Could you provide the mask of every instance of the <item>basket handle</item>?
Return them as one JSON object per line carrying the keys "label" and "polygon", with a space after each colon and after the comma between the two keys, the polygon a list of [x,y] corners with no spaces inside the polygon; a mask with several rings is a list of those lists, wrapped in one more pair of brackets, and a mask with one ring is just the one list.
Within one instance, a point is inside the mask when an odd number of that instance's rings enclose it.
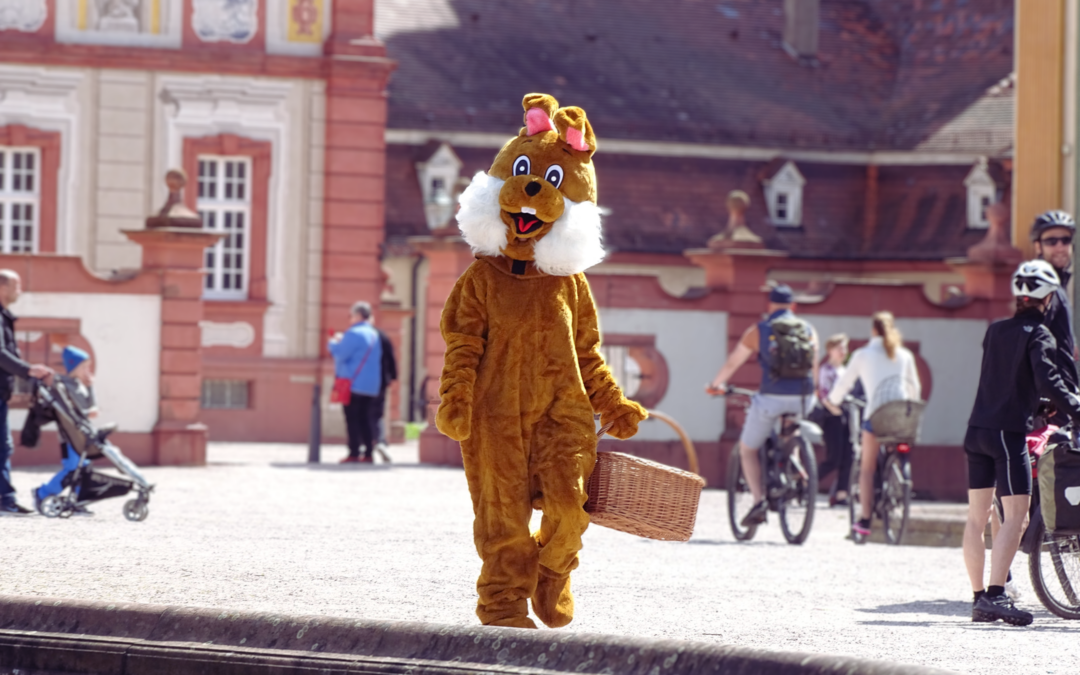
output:
{"label": "basket handle", "polygon": [[600,439],[610,430],[614,423],[614,421],[611,421],[601,427],[597,432],[597,438]]}
{"label": "basket handle", "polygon": [[[659,411],[651,410],[649,412],[650,417],[662,420],[673,428],[680,438],[687,456],[690,472],[696,474],[700,475],[700,470],[696,453],[692,442],[689,437],[679,424],[671,417]],[[614,423],[613,421],[602,426],[597,432],[597,437],[599,441],[610,429]],[[598,419],[600,415],[594,415],[594,419]]]}

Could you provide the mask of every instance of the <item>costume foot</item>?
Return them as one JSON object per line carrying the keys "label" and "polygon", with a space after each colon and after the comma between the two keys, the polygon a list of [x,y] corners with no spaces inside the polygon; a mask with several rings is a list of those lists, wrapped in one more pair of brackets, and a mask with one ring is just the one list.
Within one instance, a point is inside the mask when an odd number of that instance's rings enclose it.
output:
{"label": "costume foot", "polygon": [[492,626],[533,629],[538,629],[534,621],[528,617],[509,617],[501,619],[497,619],[485,625]]}
{"label": "costume foot", "polygon": [[559,628],[567,625],[573,620],[574,606],[574,599],[571,591],[569,575],[555,575],[541,567],[536,590],[531,598],[533,612],[545,625],[551,628]]}

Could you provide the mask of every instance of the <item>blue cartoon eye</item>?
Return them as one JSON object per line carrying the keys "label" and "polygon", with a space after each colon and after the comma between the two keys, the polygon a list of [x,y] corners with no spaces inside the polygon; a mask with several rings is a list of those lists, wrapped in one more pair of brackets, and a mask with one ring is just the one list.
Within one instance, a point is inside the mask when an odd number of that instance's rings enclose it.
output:
{"label": "blue cartoon eye", "polygon": [[522,175],[528,175],[531,171],[531,164],[530,160],[526,155],[521,155],[515,161],[513,167],[513,175],[517,176]]}
{"label": "blue cartoon eye", "polygon": [[547,170],[545,174],[545,180],[549,181],[555,188],[559,188],[563,180],[564,175],[564,171],[560,165],[552,165]]}

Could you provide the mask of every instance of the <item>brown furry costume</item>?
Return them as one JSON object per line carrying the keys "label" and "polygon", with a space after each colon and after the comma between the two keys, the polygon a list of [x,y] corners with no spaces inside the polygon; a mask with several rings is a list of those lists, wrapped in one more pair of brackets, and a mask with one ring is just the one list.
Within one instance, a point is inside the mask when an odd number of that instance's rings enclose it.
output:
{"label": "brown furry costume", "polygon": [[[488,173],[479,173],[462,196],[458,220],[464,237],[479,257],[458,281],[444,308],[441,328],[447,346],[436,421],[439,431],[460,442],[474,510],[474,541],[483,563],[477,586],[479,597],[477,614],[483,624],[534,628],[525,601],[531,597],[534,614],[549,627],[564,626],[572,620],[574,605],[569,582],[589,519],[584,510],[586,484],[595,463],[594,410],[616,438],[632,437],[647,412],[622,395],[601,355],[596,308],[583,271],[603,258],[592,155],[596,148],[594,133],[581,108],[560,108],[551,96],[532,94],[523,99],[526,126],[499,151]],[[540,531],[530,534],[529,523],[533,507],[544,511]]]}

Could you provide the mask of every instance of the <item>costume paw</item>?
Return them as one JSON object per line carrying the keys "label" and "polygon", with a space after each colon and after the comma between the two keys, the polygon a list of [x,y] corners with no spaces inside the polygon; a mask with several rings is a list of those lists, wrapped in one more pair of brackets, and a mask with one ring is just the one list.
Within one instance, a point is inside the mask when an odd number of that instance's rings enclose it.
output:
{"label": "costume paw", "polygon": [[637,433],[639,423],[648,417],[647,411],[640,405],[632,401],[625,401],[616,408],[614,412],[609,415],[602,415],[601,423],[605,425],[612,421],[612,425],[607,434],[618,439],[628,439]]}
{"label": "costume paw", "polygon": [[536,589],[531,599],[533,612],[545,625],[551,628],[559,628],[567,625],[572,621],[574,612],[574,599],[570,587],[570,575],[557,575],[541,566]]}
{"label": "costume paw", "polygon": [[465,403],[450,401],[445,401],[440,404],[436,414],[436,427],[443,434],[456,441],[463,441],[469,438],[471,431],[471,421],[472,413],[471,406]]}

